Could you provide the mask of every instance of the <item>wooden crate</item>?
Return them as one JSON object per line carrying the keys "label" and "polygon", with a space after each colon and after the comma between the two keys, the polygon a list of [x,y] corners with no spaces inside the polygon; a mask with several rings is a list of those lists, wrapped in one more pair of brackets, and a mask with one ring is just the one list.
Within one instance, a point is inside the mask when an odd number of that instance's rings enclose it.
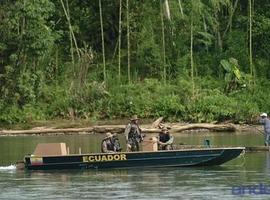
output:
{"label": "wooden crate", "polygon": [[142,151],[158,151],[157,139],[156,137],[153,137],[149,138],[144,138],[144,139],[142,143]]}
{"label": "wooden crate", "polygon": [[39,143],[36,147],[35,151],[34,151],[33,155],[38,156],[56,155],[67,155],[67,151],[66,144],[64,143]]}

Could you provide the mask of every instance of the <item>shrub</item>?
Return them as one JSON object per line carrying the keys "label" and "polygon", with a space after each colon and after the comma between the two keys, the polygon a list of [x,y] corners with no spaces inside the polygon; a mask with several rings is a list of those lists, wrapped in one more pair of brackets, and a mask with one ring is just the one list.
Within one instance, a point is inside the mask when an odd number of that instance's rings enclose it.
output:
{"label": "shrub", "polygon": [[188,115],[186,120],[188,120],[194,122],[207,122],[220,121],[224,121],[232,118],[234,113],[233,107],[237,103],[232,99],[220,93],[218,94],[208,95],[208,94],[200,96],[201,97],[194,101],[189,105],[187,105]]}

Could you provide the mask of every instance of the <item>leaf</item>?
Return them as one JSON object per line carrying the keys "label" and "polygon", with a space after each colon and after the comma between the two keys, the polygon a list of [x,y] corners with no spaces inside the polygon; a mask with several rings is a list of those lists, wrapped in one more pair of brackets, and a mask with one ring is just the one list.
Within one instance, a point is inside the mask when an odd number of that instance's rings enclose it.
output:
{"label": "leaf", "polygon": [[207,32],[200,32],[199,30],[198,34],[200,35],[205,39],[209,41],[213,40],[214,38],[215,37],[211,34]]}
{"label": "leaf", "polygon": [[220,63],[224,69],[228,72],[231,72],[232,71],[232,67],[230,63],[226,60],[224,60],[224,59],[220,61]]}
{"label": "leaf", "polygon": [[225,76],[225,80],[226,82],[230,82],[232,78],[232,74],[230,73],[226,73]]}
{"label": "leaf", "polygon": [[238,68],[239,67],[238,62],[238,60],[234,58],[230,57],[232,58],[229,58],[229,62],[234,65]]}
{"label": "leaf", "polygon": [[241,72],[240,71],[235,65],[233,71],[233,72],[237,79],[240,80],[242,76],[241,77]]}
{"label": "leaf", "polygon": [[214,41],[214,36],[211,34],[207,32],[198,32],[198,33],[202,38],[198,40],[198,41],[202,43],[206,46],[211,46],[212,44],[213,39]]}

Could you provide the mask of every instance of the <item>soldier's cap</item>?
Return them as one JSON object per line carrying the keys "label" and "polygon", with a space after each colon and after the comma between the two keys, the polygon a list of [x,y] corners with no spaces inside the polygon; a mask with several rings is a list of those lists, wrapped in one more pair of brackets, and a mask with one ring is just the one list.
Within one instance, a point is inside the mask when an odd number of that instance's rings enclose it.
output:
{"label": "soldier's cap", "polygon": [[136,116],[138,115],[133,115],[130,119],[130,121],[134,121],[140,119]]}
{"label": "soldier's cap", "polygon": [[263,113],[259,116],[263,117],[267,117],[267,113]]}

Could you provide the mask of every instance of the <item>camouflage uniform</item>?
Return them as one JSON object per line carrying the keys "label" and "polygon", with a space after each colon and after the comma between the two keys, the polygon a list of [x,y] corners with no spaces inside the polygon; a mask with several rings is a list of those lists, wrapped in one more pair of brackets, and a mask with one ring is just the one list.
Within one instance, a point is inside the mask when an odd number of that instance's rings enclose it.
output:
{"label": "camouflage uniform", "polygon": [[106,138],[102,140],[101,149],[102,153],[112,153],[116,151],[115,148],[114,144],[112,140],[112,138]]}
{"label": "camouflage uniform", "polygon": [[143,139],[141,132],[141,130],[137,124],[132,121],[126,126],[126,128],[124,133],[126,138],[127,144],[131,146],[131,151],[139,151],[139,144]]}
{"label": "camouflage uniform", "polygon": [[173,148],[172,149],[172,145],[174,138],[170,133],[169,133],[167,128],[163,127],[161,132],[158,137],[158,149],[161,150],[172,150]]}
{"label": "camouflage uniform", "polygon": [[103,153],[107,153],[120,152],[122,148],[120,146],[119,140],[117,136],[115,135],[110,134],[112,133],[107,133],[105,138],[102,141],[101,146],[101,150]]}

